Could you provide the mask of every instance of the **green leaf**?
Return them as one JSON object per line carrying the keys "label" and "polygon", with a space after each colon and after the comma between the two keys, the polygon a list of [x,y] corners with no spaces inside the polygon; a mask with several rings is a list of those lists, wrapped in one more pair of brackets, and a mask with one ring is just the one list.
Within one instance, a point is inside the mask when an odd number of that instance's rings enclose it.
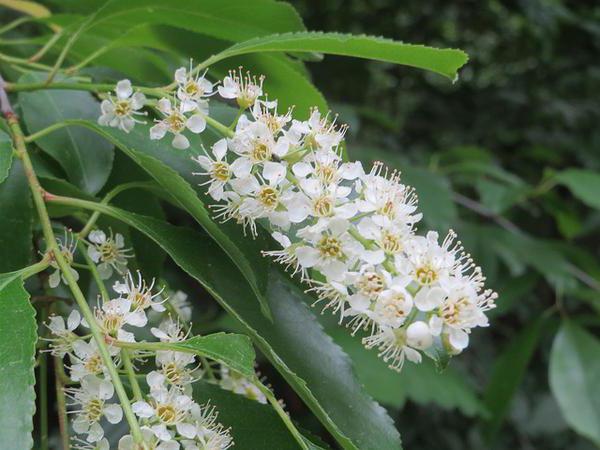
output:
{"label": "green leaf", "polygon": [[33,208],[30,190],[26,179],[21,161],[17,159],[12,164],[7,178],[0,186],[0,272],[6,272],[19,269],[29,264],[32,252],[32,238]]}
{"label": "green leaf", "polygon": [[587,205],[593,208],[600,209],[600,173],[588,170],[580,169],[568,169],[556,175],[558,182],[568,187],[571,191],[573,195]]}
{"label": "green leaf", "polygon": [[571,321],[565,320],[559,332],[556,336],[551,350],[549,372],[550,387],[559,405],[565,419],[574,430],[593,441],[596,445],[600,446],[600,395],[598,391],[598,381],[600,377],[600,340]]}
{"label": "green leaf", "polygon": [[[137,126],[130,134],[113,128],[101,127],[94,123],[86,121],[71,121],[73,123],[87,127],[109,140],[138,164],[171,195],[176,203],[194,217],[199,224],[217,241],[242,272],[251,285],[264,313],[269,316],[268,305],[264,297],[269,261],[261,256],[260,251],[268,246],[263,239],[253,240],[245,236],[237,225],[232,223],[222,224],[216,223],[211,217],[202,199],[192,187],[197,185],[198,181],[192,174],[196,169],[189,153],[175,150],[167,140],[158,141],[149,139],[148,126]],[[197,137],[192,137],[193,147],[199,149],[202,144]],[[204,191],[198,189],[204,198]]]}
{"label": "green leaf", "polygon": [[35,348],[37,337],[37,329],[34,310],[29,302],[29,296],[23,287],[23,280],[15,279],[0,289],[0,441],[8,444],[10,448],[27,449],[32,448],[33,442],[31,434],[33,430],[32,416],[35,412],[34,368]]}
{"label": "green leaf", "polygon": [[499,430],[509,409],[513,397],[520,384],[538,343],[545,319],[542,317],[532,322],[514,338],[496,361],[492,374],[484,395],[484,403],[492,416],[483,423],[484,435],[489,443],[493,441],[493,438]]}
{"label": "green leaf", "polygon": [[13,152],[12,147],[12,143],[10,137],[4,132],[0,130],[0,185],[8,176],[12,161]]}
{"label": "green leaf", "polygon": [[212,36],[224,40],[236,42],[257,36],[305,29],[300,17],[291,4],[270,0],[254,0],[250,2],[243,0],[229,0],[225,2],[218,0],[180,0],[175,3],[162,0],[111,0],[100,10],[87,28],[86,32],[97,28],[112,29],[115,35],[121,35],[134,24],[165,24]]}
{"label": "green leaf", "polygon": [[315,32],[294,32],[256,38],[236,44],[217,55],[217,60],[248,53],[259,52],[314,52],[363,58],[404,65],[432,71],[454,80],[458,78],[458,71],[468,60],[467,54],[460,50],[452,49],[438,49],[420,45],[407,44],[379,37],[362,35],[358,36],[347,34]]}
{"label": "green leaf", "polygon": [[[111,170],[114,152],[112,145],[96,134],[84,129],[64,128],[36,140],[36,144],[53,157],[65,171],[70,181],[86,192],[92,194],[98,192],[106,181]],[[30,134],[55,123],[68,119],[85,119],[96,120],[100,113],[100,106],[90,93],[71,90],[45,90],[33,92],[19,92],[19,99],[23,112],[23,119]],[[30,73],[21,77],[19,82],[25,83],[40,82],[46,79],[47,75],[39,73]],[[69,78],[60,80],[68,82]]]}
{"label": "green leaf", "polygon": [[229,428],[234,441],[236,450],[274,449],[279,450],[298,450],[298,444],[291,435],[279,417],[270,406],[248,399],[242,395],[225,390],[216,385],[201,380],[193,384],[193,397],[199,404],[211,403],[219,413],[218,420],[224,427]]}
{"label": "green leaf", "polygon": [[160,343],[161,348],[176,351],[191,351],[196,354],[210,358],[223,364],[238,372],[248,378],[254,378],[254,365],[255,353],[250,340],[247,336],[237,334],[223,333],[217,333],[204,336],[195,336],[185,341],[174,343]]}
{"label": "green leaf", "polygon": [[253,340],[255,344],[277,369],[344,449],[378,450],[383,449],[401,449],[400,438],[391,419],[383,409],[366,394],[354,374],[348,358],[323,330],[307,307],[314,300],[299,289],[284,275],[274,268],[270,270],[267,297],[273,316],[272,322],[258,311],[249,297],[251,292],[248,285],[215,242],[196,232],[186,228],[176,227],[152,218],[140,216],[103,205],[87,205],[121,220],[143,232],[161,246],[183,270],[200,282],[205,288],[245,330]]}

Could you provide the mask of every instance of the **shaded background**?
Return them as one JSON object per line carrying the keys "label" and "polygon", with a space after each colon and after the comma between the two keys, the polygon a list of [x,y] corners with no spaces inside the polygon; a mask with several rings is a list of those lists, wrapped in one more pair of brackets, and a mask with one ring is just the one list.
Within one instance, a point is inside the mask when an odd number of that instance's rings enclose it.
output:
{"label": "shaded background", "polygon": [[[397,66],[329,55],[321,62],[308,65],[316,84],[345,121],[351,123],[348,146],[351,156],[368,161],[379,158],[403,170],[405,181],[417,187],[426,225],[442,232],[453,226],[488,278],[488,285],[500,292],[499,307],[492,315],[492,328],[476,331],[467,352],[452,361],[451,372],[440,376],[410,367],[397,379],[382,377],[378,371],[367,369],[377,362],[365,359],[356,369],[380,401],[387,398],[407,448],[434,449],[495,448],[543,449],[586,449],[595,447],[568,429],[548,386],[549,353],[558,324],[558,312],[587,324],[590,331],[599,333],[598,252],[600,215],[554,181],[553,174],[574,167],[597,171],[600,164],[600,65],[600,10],[596,2],[568,2],[544,0],[498,1],[446,1],[330,0],[325,2],[293,1],[309,29],[382,35],[407,42],[464,49],[471,57],[455,85],[436,75]],[[600,199],[600,185],[590,195]],[[540,323],[537,318],[546,312],[548,319]],[[355,359],[368,357],[356,350]],[[506,410],[506,423],[499,425]]]}

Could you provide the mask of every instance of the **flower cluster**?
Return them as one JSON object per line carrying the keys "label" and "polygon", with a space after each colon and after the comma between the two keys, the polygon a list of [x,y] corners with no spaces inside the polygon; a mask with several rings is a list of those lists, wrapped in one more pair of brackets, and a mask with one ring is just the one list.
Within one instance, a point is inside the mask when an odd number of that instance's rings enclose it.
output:
{"label": "flower cluster", "polygon": [[[203,376],[205,370],[212,369],[201,365],[194,354],[168,350],[160,350],[153,353],[156,367],[146,375],[149,394],[133,403],[132,408],[140,420],[142,433],[148,448],[171,450],[183,449],[188,450],[225,450],[234,444],[230,434],[217,420],[217,412],[211,404],[200,405],[193,400],[191,384]],[[73,428],[78,435],[74,440],[80,443],[78,448],[108,449],[108,442],[104,435],[103,420],[116,424],[123,420],[123,409],[115,397],[115,389],[100,349],[90,334],[78,335],[76,330],[91,327],[77,310],[72,310],[66,321],[56,314],[50,317],[48,327],[51,331],[50,352],[60,358],[68,357],[68,377],[77,386],[64,389],[70,401],[70,413],[74,415]],[[126,344],[136,342],[135,329],[139,330],[150,325],[149,312],[153,311],[164,316],[158,327],[150,327],[150,333],[163,342],[178,342],[187,339],[189,333],[183,330],[183,325],[166,314],[167,299],[163,298],[162,291],[154,291],[154,281],[146,283],[139,272],[135,274],[128,272],[122,280],[115,282],[112,288],[116,295],[111,299],[106,299],[94,310],[94,319],[104,336],[110,358],[116,367],[126,369],[124,359],[145,361],[152,353],[126,350]],[[121,437],[118,446],[120,450],[131,450],[139,448],[130,434]],[[180,299],[175,303],[184,309],[190,306],[182,305]],[[95,239],[104,243],[106,239]]]}
{"label": "flower cluster", "polygon": [[[436,232],[428,232],[425,237],[416,234],[415,225],[421,219],[414,190],[401,182],[400,175],[377,163],[367,172],[359,162],[343,162],[340,148],[347,127],[336,124],[336,118],[313,109],[306,121],[293,119],[290,111],[279,115],[276,102],[248,96],[248,82],[241,84],[238,76],[237,89],[228,88],[237,81],[227,78],[225,99],[235,98],[240,107],[250,107],[249,115],[241,115],[232,137],[219,140],[205,154],[194,158],[203,170],[196,174],[206,177],[207,194],[220,203],[212,206],[222,221],[233,219],[256,236],[258,222],[265,223],[282,249],[265,252],[301,276],[318,298],[317,302],[336,313],[354,332],[365,330],[369,333],[362,341],[367,348],[377,348],[390,367],[400,370],[405,359],[420,363],[423,354],[457,354],[467,347],[471,328],[488,325],[485,312],[494,307],[495,293],[484,289],[484,278],[452,231],[440,242]],[[262,90],[256,85],[253,93]]]}
{"label": "flower cluster", "polygon": [[195,134],[204,130],[208,116],[208,96],[217,93],[227,101],[235,101],[239,110],[233,133],[214,143],[209,151],[194,158],[208,193],[217,203],[212,207],[220,221],[234,220],[254,236],[258,234],[257,223],[265,225],[282,249],[264,252],[306,281],[324,309],[330,309],[354,332],[367,332],[362,343],[368,348],[377,348],[381,357],[394,369],[400,370],[405,360],[420,362],[424,353],[433,357],[458,354],[467,347],[472,328],[488,326],[486,311],[495,307],[496,293],[484,288],[485,279],[452,231],[440,241],[437,233],[416,234],[416,225],[421,219],[414,190],[401,182],[400,174],[376,162],[370,170],[365,170],[360,162],[344,162],[340,148],[348,127],[337,123],[337,117],[312,109],[307,120],[294,119],[291,110],[279,114],[276,101],[268,101],[263,95],[263,80],[241,72],[230,72],[221,83],[212,84],[192,70],[181,68],[176,72],[177,106],[164,98],[159,101],[159,110],[166,116],[151,129],[151,138],[161,138],[168,130],[175,135],[173,145],[177,148],[187,148],[190,142],[181,134],[186,128]]}

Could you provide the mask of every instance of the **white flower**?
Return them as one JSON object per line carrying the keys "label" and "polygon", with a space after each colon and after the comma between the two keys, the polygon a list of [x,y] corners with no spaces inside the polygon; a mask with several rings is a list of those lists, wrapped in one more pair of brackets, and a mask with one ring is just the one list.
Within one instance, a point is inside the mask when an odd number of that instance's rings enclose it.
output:
{"label": "white flower", "polygon": [[69,448],[76,450],[110,450],[110,446],[109,442],[106,438],[102,438],[102,439],[96,442],[88,442],[79,438],[75,436],[70,439],[76,443]]}
{"label": "white flower", "polygon": [[[399,173],[393,172],[388,178],[387,169],[384,170],[382,163],[376,163],[369,174],[364,175],[361,179],[358,189],[361,197],[356,201],[359,210],[364,213],[373,213],[373,220],[379,220],[380,225],[386,221],[403,225],[411,225],[417,222],[421,219],[421,213],[416,213],[417,207],[417,199],[412,188],[400,183]],[[380,175],[383,171],[384,175]]]}
{"label": "white flower", "polygon": [[[348,126],[342,126],[338,127],[336,124],[337,115],[331,121],[328,114],[322,117],[317,108],[312,108],[309,120],[302,122],[294,120],[290,128],[289,133],[296,136],[304,136],[303,142],[305,147],[312,150],[327,150],[338,146],[344,137]],[[295,140],[292,136],[290,139]]]}
{"label": "white flower", "polygon": [[185,450],[225,450],[234,445],[229,429],[225,429],[222,424],[217,422],[218,414],[214,406],[208,404],[200,405],[195,404],[191,412],[193,418],[195,422],[197,438],[193,440],[181,440]]}
{"label": "white flower", "polygon": [[190,61],[190,68],[189,73],[185,67],[181,67],[175,71],[175,80],[178,86],[177,91],[177,97],[182,103],[182,108],[183,112],[188,112],[197,109],[199,104],[202,104],[200,110],[207,110],[208,107],[204,105],[206,102],[205,98],[213,94],[213,84],[205,78],[206,71],[201,75],[194,77],[192,69],[192,61]]}
{"label": "white flower", "polygon": [[420,363],[422,359],[420,352],[410,346],[407,342],[407,332],[402,328],[395,330],[385,327],[381,327],[378,332],[361,340],[367,349],[376,348],[379,350],[379,356],[387,363],[389,363],[389,367],[398,371],[402,369],[405,359],[415,363]]}
{"label": "white flower", "polygon": [[119,423],[122,419],[123,413],[120,405],[115,403],[111,404],[105,403],[114,395],[114,388],[111,382],[92,376],[86,376],[81,381],[81,387],[65,389],[65,392],[72,401],[71,405],[77,405],[79,408],[71,412],[77,415],[73,422],[73,429],[80,434],[87,434],[87,438],[88,442],[96,442],[102,439],[104,432],[99,422],[102,417],[106,417],[109,422],[113,424]]}
{"label": "white flower", "polygon": [[[106,368],[103,362],[97,345],[95,341],[86,342],[85,340],[79,339],[72,344],[73,350],[70,354],[71,363],[70,378],[74,381],[78,381],[89,375],[106,375]],[[119,348],[110,346],[108,348],[111,356],[115,356],[119,354]]]}
{"label": "white flower", "polygon": [[101,307],[95,310],[96,319],[104,333],[121,341],[134,342],[134,337],[133,333],[123,330],[124,325],[130,325],[136,327],[142,327],[146,325],[147,319],[145,311],[137,309],[131,311],[132,304],[131,300],[124,298],[118,298],[103,303]]}
{"label": "white flower", "polygon": [[328,150],[314,151],[310,152],[300,161],[294,164],[292,168],[294,174],[300,178],[313,177],[325,185],[337,184],[344,180],[354,180],[364,175],[364,170],[360,162],[353,162],[343,163],[340,156],[333,150]]}
{"label": "white flower", "polygon": [[392,285],[391,288],[384,291],[380,294],[373,309],[372,318],[377,324],[393,328],[397,328],[403,324],[413,308],[413,301],[412,297],[402,285]]}
{"label": "white flower", "polygon": [[134,95],[130,80],[125,79],[118,82],[116,86],[115,91],[117,97],[115,100],[109,93],[109,99],[102,100],[101,107],[101,115],[98,120],[98,123],[103,126],[108,126],[118,128],[128,133],[133,129],[136,123],[145,123],[135,118],[138,115],[147,115],[143,112],[139,111],[145,105],[146,101],[145,95],[137,91]]}
{"label": "white flower", "polygon": [[176,388],[167,389],[164,385],[165,377],[157,372],[151,372],[147,377],[147,382],[151,389],[149,397],[149,401],[138,401],[132,404],[132,408],[134,412],[138,417],[152,420],[158,422],[150,427],[156,437],[162,441],[169,441],[173,439],[173,434],[169,431],[168,427],[175,427],[178,434],[186,438],[193,439],[196,435],[196,427],[191,423],[190,410],[195,404],[191,397],[183,394]]}
{"label": "white flower", "polygon": [[239,72],[230,71],[228,76],[223,79],[223,84],[218,87],[218,91],[221,96],[226,99],[235,99],[240,108],[247,108],[253,105],[254,103],[263,93],[262,88],[264,77],[262,76],[257,79],[255,76],[251,76],[248,71],[245,76],[242,73],[240,68]]}
{"label": "white flower", "polygon": [[137,283],[133,278],[132,272],[128,272],[123,283],[117,281],[113,286],[113,290],[130,300],[132,308],[136,310],[145,310],[148,308],[158,312],[164,312],[165,308],[162,303],[164,303],[164,300],[160,300],[160,295],[162,290],[157,293],[153,294],[152,290],[154,286],[154,278],[148,286],[142,278],[141,273],[137,270]]}
{"label": "white flower", "polygon": [[263,404],[267,404],[267,399],[266,397],[255,384],[237,372],[229,370],[227,367],[221,365],[219,385],[224,389],[245,396],[245,397]]}
{"label": "white flower", "polygon": [[[230,149],[239,156],[231,165],[231,169],[234,175],[239,178],[243,178],[249,176],[254,166],[262,164],[271,161],[273,157],[282,158],[286,155],[289,149],[289,142],[284,138],[276,139],[273,133],[267,125],[262,122],[252,122],[234,135],[228,142]],[[243,121],[239,122],[238,127],[242,127]]]}
{"label": "white flower", "polygon": [[188,296],[185,292],[178,290],[178,291],[171,293],[168,298],[167,301],[172,307],[176,312],[179,317],[182,320],[186,322],[190,321],[192,317],[192,308],[190,303],[188,300]]}
{"label": "white flower", "polygon": [[209,176],[209,180],[201,184],[201,186],[208,185],[208,193],[214,200],[219,201],[223,199],[224,195],[224,188],[227,182],[231,179],[232,173],[231,168],[225,157],[227,153],[227,139],[221,139],[212,146],[212,151],[214,159],[203,148],[205,155],[197,156],[194,160],[206,171],[193,173],[195,175]]}
{"label": "white flower", "polygon": [[127,259],[132,257],[131,249],[126,249],[123,236],[119,233],[113,236],[111,229],[109,237],[102,230],[94,230],[89,234],[88,239],[89,243],[88,248],[88,256],[96,263],[98,263],[98,271],[102,279],[108,279],[113,275],[113,270],[121,274],[125,272],[127,265]]}
{"label": "white flower", "polygon": [[287,235],[277,231],[272,233],[272,238],[281,245],[282,249],[270,251],[263,251],[262,254],[264,255],[273,257],[275,261],[284,265],[286,269],[292,268],[292,277],[298,273],[301,273],[301,280],[307,280],[307,269],[302,268],[295,254],[295,250],[298,244],[293,244]]}
{"label": "white flower", "polygon": [[303,238],[307,245],[301,245],[296,250],[296,255],[301,266],[305,268],[315,267],[330,280],[341,281],[363,246],[348,234],[349,222],[342,219],[333,219],[329,220],[321,219],[316,225],[304,228],[298,232],[298,236]]}
{"label": "white flower", "polygon": [[[180,450],[180,445],[177,441],[171,440],[165,442],[161,442],[150,427],[144,426],[141,429],[143,439],[143,443],[150,449],[157,450]],[[140,448],[131,435],[127,434],[120,439],[118,445],[118,450],[137,450]]]}
{"label": "white flower", "polygon": [[[69,270],[76,281],[79,279],[79,273],[73,268],[71,266],[74,260],[74,255],[77,244],[77,238],[69,231],[65,229],[64,234],[64,242],[60,238],[56,238],[58,246],[63,257],[69,265]],[[67,284],[67,282],[53,255],[50,253],[50,266],[55,269],[48,279],[49,288],[57,288],[62,278],[63,283]]]}
{"label": "white flower", "polygon": [[[261,122],[265,124],[273,134],[275,134],[281,131],[291,119],[291,108],[283,115],[279,115],[277,112],[277,101],[269,101],[257,100],[251,110],[252,116],[255,122]],[[243,129],[243,124],[237,128]],[[246,121],[248,124],[253,122]]]}
{"label": "white flower", "polygon": [[290,220],[295,223],[300,223],[310,216],[315,217],[335,217],[343,219],[350,219],[356,215],[358,210],[354,202],[347,200],[351,192],[350,187],[333,184],[325,184],[314,178],[302,179],[299,184],[301,191],[290,198],[286,205],[290,215]]}
{"label": "white flower", "polygon": [[64,318],[61,316],[53,315],[49,317],[49,322],[47,326],[51,332],[55,337],[47,340],[50,340],[51,352],[52,354],[61,358],[72,349],[73,343],[77,340],[77,336],[73,332],[81,323],[81,317],[79,312],[74,309],[69,315],[66,324]]}
{"label": "white flower", "polygon": [[206,129],[206,122],[205,118],[208,114],[208,106],[204,103],[199,104],[194,114],[189,117],[185,115],[187,111],[181,102],[176,101],[172,104],[168,98],[161,98],[158,102],[158,110],[163,114],[164,118],[156,121],[157,123],[150,130],[150,138],[153,140],[161,140],[168,132],[174,135],[172,142],[173,147],[180,149],[187,149],[190,145],[188,138],[183,133],[186,129],[196,134],[200,133]]}
{"label": "white flower", "polygon": [[433,337],[430,329],[427,323],[421,321],[417,321],[412,323],[407,327],[406,332],[407,344],[412,347],[423,350],[429,348],[433,343]]}

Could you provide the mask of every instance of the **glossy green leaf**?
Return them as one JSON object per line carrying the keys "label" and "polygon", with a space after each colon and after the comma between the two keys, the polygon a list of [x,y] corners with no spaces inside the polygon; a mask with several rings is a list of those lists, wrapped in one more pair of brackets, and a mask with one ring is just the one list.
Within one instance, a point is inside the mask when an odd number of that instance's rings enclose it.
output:
{"label": "glossy green leaf", "polygon": [[218,421],[227,428],[231,428],[230,432],[234,440],[236,450],[274,449],[279,450],[296,450],[300,448],[279,417],[270,406],[248,399],[241,395],[222,389],[218,386],[204,381],[199,381],[193,384],[193,397],[198,403],[203,404],[210,402],[218,412]]}
{"label": "glossy green leaf", "polygon": [[[37,140],[36,144],[55,159],[65,171],[70,181],[87,193],[95,193],[99,191],[106,181],[111,170],[114,152],[112,144],[87,129],[63,128]],[[71,90],[42,90],[40,91],[19,93],[19,99],[23,112],[23,119],[30,134],[34,133],[48,126],[66,119],[83,119],[96,120],[100,113],[100,106],[90,93]],[[40,82],[46,80],[47,74],[30,73],[21,77],[19,82],[24,83]]]}
{"label": "glossy green leaf", "polygon": [[458,71],[468,60],[467,54],[460,50],[452,49],[438,49],[421,45],[408,44],[379,37],[363,35],[359,36],[347,34],[315,32],[295,32],[261,37],[237,44],[225,50],[216,56],[217,60],[243,54],[257,52],[314,52],[370,59],[409,66],[432,71],[454,80],[458,77]]}
{"label": "glossy green leaf", "polygon": [[551,350],[549,372],[550,387],[559,405],[565,419],[574,430],[593,441],[596,445],[600,446],[600,394],[598,394],[598,381],[600,377],[600,340],[576,324],[570,321],[564,321],[560,330],[556,336]]}
{"label": "glossy green leaf", "polygon": [[557,174],[556,179],[562,184],[568,187],[575,196],[587,205],[593,208],[600,209],[600,173],[589,170],[579,169],[569,169]]}
{"label": "glossy green leaf", "polygon": [[7,272],[19,269],[29,264],[32,253],[32,223],[34,215],[30,189],[23,170],[23,166],[20,160],[15,159],[12,163],[8,176],[0,186],[0,272]]}
{"label": "glossy green leaf", "polygon": [[254,343],[278,370],[344,449],[379,450],[384,448],[392,450],[401,448],[400,438],[387,412],[367,395],[356,378],[347,355],[339,348],[323,330],[307,306],[313,299],[302,292],[284,275],[274,268],[270,270],[267,297],[273,316],[272,322],[259,312],[252,302],[250,288],[215,242],[196,232],[185,228],[176,227],[154,219],[125,212],[109,206],[95,205],[93,207],[130,225],[145,233],[162,247],[183,270],[200,282],[253,339]]}
{"label": "glossy green leaf", "polygon": [[[243,234],[238,225],[231,223],[221,224],[214,221],[204,203],[204,191],[192,188],[197,186],[198,180],[192,173],[197,169],[189,153],[175,150],[167,140],[158,141],[149,139],[148,126],[138,126],[129,134],[113,128],[102,127],[93,122],[83,121],[72,122],[89,128],[107,139],[124,152],[146,171],[151,177],[169,193],[176,203],[193,216],[196,220],[227,253],[242,272],[251,285],[264,313],[269,316],[268,308],[264,295],[269,261],[261,256],[260,250],[267,247],[263,240],[253,240]],[[194,136],[194,147],[198,148],[203,144]]]}
{"label": "glossy green leaf", "polygon": [[209,35],[217,38],[235,42],[273,33],[304,30],[304,26],[300,17],[290,4],[269,0],[254,0],[250,2],[243,0],[229,0],[225,2],[218,0],[180,0],[175,3],[161,0],[109,0],[97,14],[87,29],[87,31],[101,27],[112,28],[115,34],[121,34],[133,25],[152,24],[165,24]]}
{"label": "glossy green leaf", "polygon": [[516,336],[512,340],[496,361],[490,380],[484,394],[484,403],[491,415],[483,424],[484,435],[490,443],[499,430],[509,409],[513,397],[520,384],[538,343],[545,319],[539,318],[531,323]]}
{"label": "glossy green leaf", "polygon": [[210,358],[223,364],[240,373],[248,378],[254,378],[254,365],[255,353],[249,338],[243,335],[226,333],[216,333],[204,336],[196,336],[184,341],[173,343],[160,343],[161,348],[176,351],[191,351],[196,354]]}
{"label": "glossy green leaf", "polygon": [[35,312],[29,301],[29,294],[23,289],[23,282],[20,278],[16,278],[0,289],[0,441],[9,448],[20,449],[30,449],[33,445],[33,440],[31,435],[33,428],[32,417],[35,411],[34,369],[35,349],[37,338],[37,327],[35,319]]}
{"label": "glossy green leaf", "polygon": [[9,171],[11,166],[13,153],[12,146],[12,142],[9,136],[4,132],[0,130],[0,184],[8,177]]}

